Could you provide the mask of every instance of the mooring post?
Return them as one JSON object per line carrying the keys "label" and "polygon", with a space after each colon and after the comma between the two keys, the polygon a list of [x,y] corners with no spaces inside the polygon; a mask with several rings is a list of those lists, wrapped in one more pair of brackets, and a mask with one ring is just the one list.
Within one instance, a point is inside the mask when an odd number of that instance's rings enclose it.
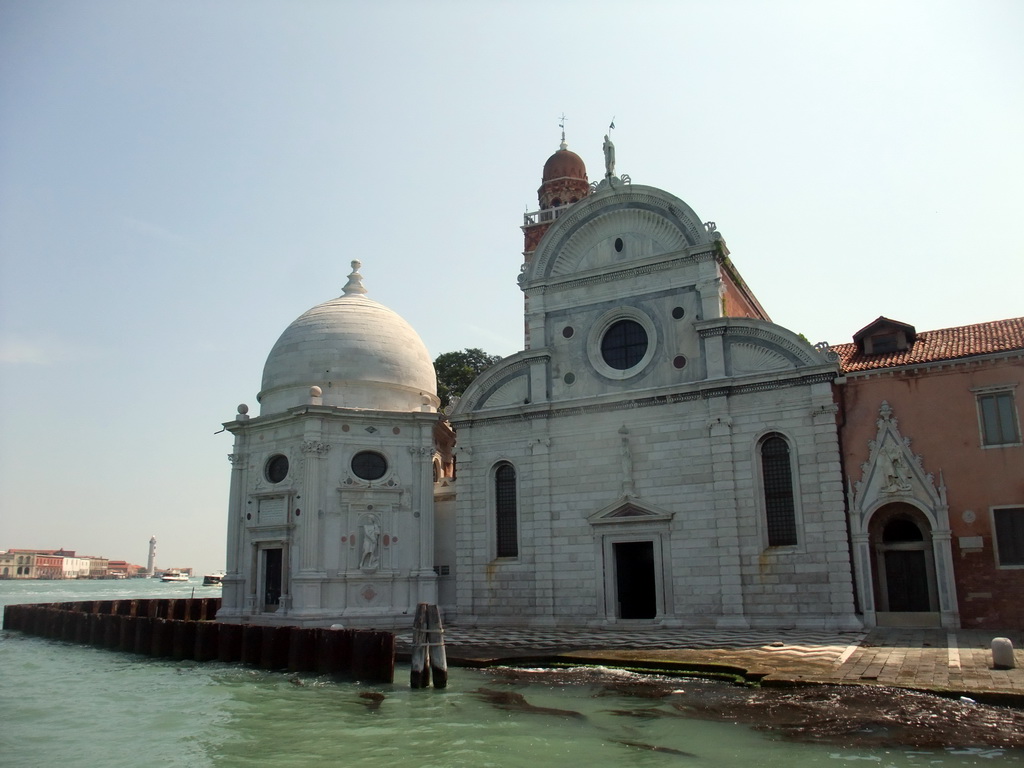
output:
{"label": "mooring post", "polygon": [[429,604],[427,616],[427,632],[429,652],[429,660],[433,687],[438,688],[445,688],[447,684],[448,672],[443,629],[438,606]]}
{"label": "mooring post", "polygon": [[991,642],[991,648],[993,664],[993,668],[999,670],[1007,670],[1015,668],[1014,648],[1012,642],[1009,638],[1001,637],[996,637]]}
{"label": "mooring post", "polygon": [[413,689],[428,687],[430,675],[429,664],[430,651],[427,631],[428,627],[428,604],[420,603],[417,607],[414,620],[413,629],[410,684]]}

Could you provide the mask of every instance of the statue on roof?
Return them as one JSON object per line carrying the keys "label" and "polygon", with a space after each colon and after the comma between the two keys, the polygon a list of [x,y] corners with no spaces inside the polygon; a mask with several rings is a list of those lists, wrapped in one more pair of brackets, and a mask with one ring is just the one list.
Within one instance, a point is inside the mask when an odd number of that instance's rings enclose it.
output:
{"label": "statue on roof", "polygon": [[[603,149],[605,160],[606,178],[610,178],[614,176],[615,157],[615,149],[614,145],[607,134],[604,137]],[[611,126],[614,127],[614,122]]]}

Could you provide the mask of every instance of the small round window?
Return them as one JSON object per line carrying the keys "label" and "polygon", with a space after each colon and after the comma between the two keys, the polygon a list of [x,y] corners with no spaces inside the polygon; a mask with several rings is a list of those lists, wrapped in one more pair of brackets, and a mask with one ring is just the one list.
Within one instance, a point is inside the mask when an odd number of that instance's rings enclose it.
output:
{"label": "small round window", "polygon": [[265,466],[265,476],[268,481],[275,484],[281,482],[287,477],[289,468],[289,462],[287,457],[281,454],[277,454],[269,458]]}
{"label": "small round window", "polygon": [[612,368],[621,371],[630,369],[639,364],[646,354],[648,346],[648,336],[646,331],[640,323],[630,319],[623,319],[612,324],[607,330],[601,340],[601,355],[605,363]]}
{"label": "small round window", "polygon": [[356,454],[351,461],[351,467],[353,474],[362,479],[370,481],[380,479],[386,473],[388,465],[386,460],[381,454],[370,451],[363,451]]}

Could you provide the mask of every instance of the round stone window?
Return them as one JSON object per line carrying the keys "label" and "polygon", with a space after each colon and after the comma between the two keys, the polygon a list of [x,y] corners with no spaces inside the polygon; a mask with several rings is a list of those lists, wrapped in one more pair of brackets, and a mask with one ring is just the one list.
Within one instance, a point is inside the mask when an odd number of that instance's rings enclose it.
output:
{"label": "round stone window", "polygon": [[287,457],[281,454],[276,454],[268,459],[265,466],[265,477],[269,482],[274,484],[279,483],[287,477],[289,469],[289,462]]}
{"label": "round stone window", "polygon": [[645,312],[635,307],[621,307],[607,313],[594,324],[588,334],[587,351],[591,364],[600,375],[613,380],[623,380],[641,373],[653,361],[657,345],[657,335],[656,326]]}
{"label": "round stone window", "polygon": [[641,324],[631,319],[624,319],[613,323],[604,334],[601,340],[601,353],[603,361],[611,368],[621,371],[636,367],[644,357],[648,348],[648,337],[645,329]]}
{"label": "round stone window", "polygon": [[371,451],[361,451],[352,458],[351,465],[352,473],[361,479],[369,481],[380,479],[387,471],[388,467],[387,460],[381,454]]}

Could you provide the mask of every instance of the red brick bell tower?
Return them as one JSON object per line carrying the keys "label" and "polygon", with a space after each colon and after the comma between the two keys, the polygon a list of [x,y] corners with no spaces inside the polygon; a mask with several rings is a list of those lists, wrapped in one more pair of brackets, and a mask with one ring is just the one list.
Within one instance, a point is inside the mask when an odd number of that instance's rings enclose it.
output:
{"label": "red brick bell tower", "polygon": [[528,264],[539,242],[552,223],[572,205],[590,194],[590,189],[584,162],[578,155],[568,149],[563,128],[561,146],[545,163],[542,176],[542,183],[538,191],[539,210],[524,215],[524,259]]}

